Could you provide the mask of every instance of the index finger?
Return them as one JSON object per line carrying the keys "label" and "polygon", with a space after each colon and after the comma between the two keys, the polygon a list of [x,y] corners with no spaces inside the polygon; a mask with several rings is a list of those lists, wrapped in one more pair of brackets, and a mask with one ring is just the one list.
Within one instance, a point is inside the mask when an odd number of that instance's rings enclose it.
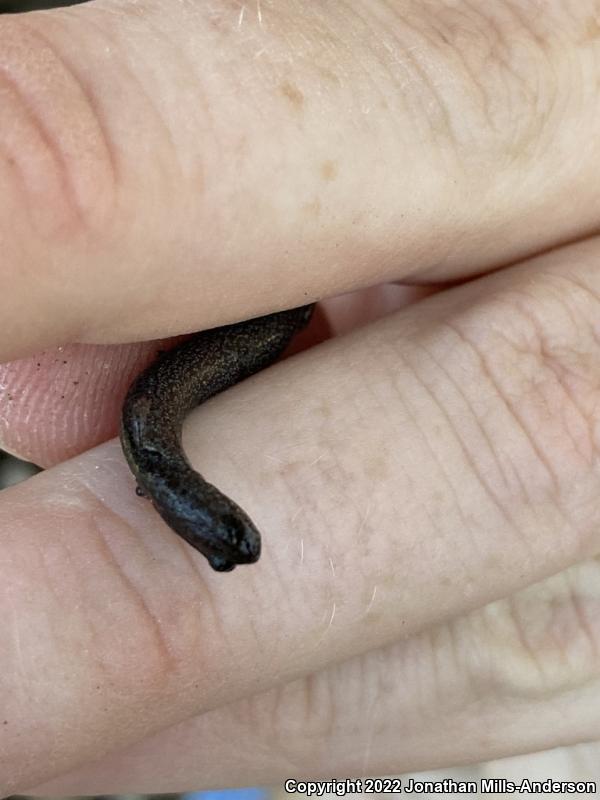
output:
{"label": "index finger", "polygon": [[596,225],[600,201],[597,190],[598,165],[592,132],[597,129],[597,40],[590,34],[588,4],[552,4],[544,15],[526,3],[516,13],[514,3],[364,5],[265,3],[259,5],[92,2],[80,7],[0,18],[0,72],[4,99],[0,109],[0,237],[4,287],[0,300],[3,329],[0,358],[8,359],[65,341],[118,342],[162,337],[300,305],[318,297],[391,279],[442,280],[489,268],[586,233]]}
{"label": "index finger", "polygon": [[250,513],[263,533],[264,551],[259,563],[225,575],[214,573],[135,495],[117,443],[104,445],[4,493],[0,503],[0,590],[4,596],[2,665],[4,792],[15,791],[23,774],[31,786],[197,713],[258,692],[403,637],[524,587],[596,552],[599,545],[597,394],[598,241],[562,250],[441,294],[346,337],[339,337],[268,370],[198,409],[188,423],[186,449],[192,462],[202,461],[204,474]]}

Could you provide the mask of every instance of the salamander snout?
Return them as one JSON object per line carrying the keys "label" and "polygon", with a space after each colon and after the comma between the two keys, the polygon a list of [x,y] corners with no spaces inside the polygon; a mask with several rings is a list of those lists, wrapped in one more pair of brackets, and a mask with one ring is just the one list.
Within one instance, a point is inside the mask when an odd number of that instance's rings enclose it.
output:
{"label": "salamander snout", "polygon": [[227,513],[220,516],[216,522],[212,539],[214,551],[209,557],[209,561],[213,569],[220,571],[230,571],[238,564],[247,564],[254,563],[259,559],[261,551],[261,538],[259,532],[247,516],[242,512],[238,517]]}

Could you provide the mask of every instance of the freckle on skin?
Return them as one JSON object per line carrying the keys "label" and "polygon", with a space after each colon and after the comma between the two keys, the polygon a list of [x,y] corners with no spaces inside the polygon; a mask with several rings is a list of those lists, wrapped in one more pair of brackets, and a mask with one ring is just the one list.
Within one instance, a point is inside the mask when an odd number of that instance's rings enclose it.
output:
{"label": "freckle on skin", "polygon": [[323,402],[319,404],[318,410],[321,415],[325,419],[329,419],[332,415],[332,410],[330,404]]}
{"label": "freckle on skin", "polygon": [[330,181],[334,180],[337,176],[338,169],[336,163],[332,161],[328,160],[321,164],[320,168],[320,172],[322,177],[325,181]]}
{"label": "freckle on skin", "polygon": [[287,81],[286,81],[280,85],[281,92],[292,104],[298,110],[302,109],[304,102],[304,95],[295,85]]}
{"label": "freckle on skin", "polygon": [[363,461],[365,472],[372,481],[384,481],[389,475],[389,465],[386,457],[376,453],[372,458],[366,459]]}
{"label": "freckle on skin", "polygon": [[600,37],[600,26],[594,17],[590,17],[587,24],[586,29],[586,34],[583,38],[583,41],[593,41]]}
{"label": "freckle on skin", "polygon": [[341,87],[342,82],[337,74],[331,70],[323,67],[319,67],[318,71],[321,78],[337,87]]}
{"label": "freckle on skin", "polygon": [[303,204],[302,209],[306,214],[315,217],[319,217],[321,209],[321,204],[318,199],[311,202]]}

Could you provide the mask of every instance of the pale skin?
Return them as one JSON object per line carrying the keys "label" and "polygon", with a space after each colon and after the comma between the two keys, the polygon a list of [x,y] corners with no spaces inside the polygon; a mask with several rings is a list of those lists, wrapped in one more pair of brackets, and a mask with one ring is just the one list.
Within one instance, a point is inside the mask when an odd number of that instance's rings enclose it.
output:
{"label": "pale skin", "polygon": [[[179,790],[227,785],[278,784],[286,777],[385,774],[466,763],[600,738],[599,574],[600,528],[600,356],[599,125],[600,3],[472,2],[141,2],[115,2],[0,19],[0,320],[2,446],[49,468],[45,473],[0,495],[0,795],[30,791],[55,795]],[[186,428],[186,450],[206,476],[248,510],[264,534],[261,562],[226,575],[213,573],[138,497],[115,439],[120,401],[128,382],[158,346],[123,343],[164,338],[391,281],[436,286],[430,297],[409,305],[396,287],[355,296],[344,312],[344,327],[354,328],[255,377],[193,413]],[[340,303],[323,304],[312,338],[340,326]]]}

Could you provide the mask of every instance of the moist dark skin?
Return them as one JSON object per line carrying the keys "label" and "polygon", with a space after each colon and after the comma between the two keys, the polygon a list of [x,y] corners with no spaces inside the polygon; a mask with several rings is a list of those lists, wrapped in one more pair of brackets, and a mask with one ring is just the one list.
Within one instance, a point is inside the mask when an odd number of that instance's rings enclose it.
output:
{"label": "moist dark skin", "polygon": [[188,412],[211,397],[271,364],[283,351],[296,333],[308,323],[314,308],[313,304],[202,332],[158,357],[131,385],[123,405],[120,435],[123,452],[138,484],[138,493],[149,497],[160,515],[175,532],[206,557],[215,571],[230,571],[238,564],[255,563],[260,556],[261,540],[259,531],[246,513],[234,502],[205,480],[192,468],[182,448],[181,435],[183,422]]}

